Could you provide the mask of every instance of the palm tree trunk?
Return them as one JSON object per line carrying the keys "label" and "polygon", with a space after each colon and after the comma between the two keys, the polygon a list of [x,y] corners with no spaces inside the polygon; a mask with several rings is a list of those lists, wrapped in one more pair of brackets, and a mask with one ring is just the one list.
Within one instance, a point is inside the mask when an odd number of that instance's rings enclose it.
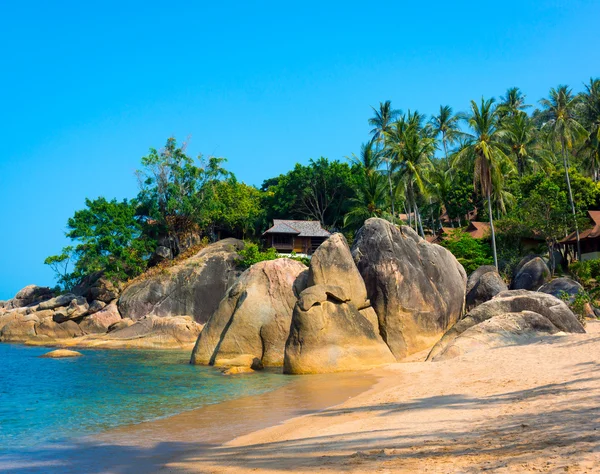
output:
{"label": "palm tree trunk", "polygon": [[391,166],[389,160],[386,160],[388,174],[388,178],[390,193],[391,206],[392,214],[392,221],[394,224],[395,218],[395,210],[394,203],[393,190],[391,176]]}
{"label": "palm tree trunk", "polygon": [[488,211],[490,221],[490,225],[492,241],[492,246],[494,262],[496,269],[498,269],[498,265],[496,245],[495,235],[495,231],[493,223],[493,219],[491,201],[491,197],[489,189],[487,193]]}
{"label": "palm tree trunk", "polygon": [[[422,238],[425,238],[422,225],[422,222],[418,206],[416,202],[416,200],[413,188],[412,183],[410,183],[410,194],[413,202],[413,206],[415,211],[415,231],[416,231],[421,233],[420,234]],[[417,224],[419,229],[418,231],[417,230]]]}
{"label": "palm tree trunk", "polygon": [[566,179],[571,207],[575,226],[576,231],[577,253],[577,257],[580,262],[581,260],[581,253],[580,238],[575,208],[574,203],[570,181],[567,159],[566,151],[564,141],[562,138],[561,142],[563,158],[563,161],[565,169]]}

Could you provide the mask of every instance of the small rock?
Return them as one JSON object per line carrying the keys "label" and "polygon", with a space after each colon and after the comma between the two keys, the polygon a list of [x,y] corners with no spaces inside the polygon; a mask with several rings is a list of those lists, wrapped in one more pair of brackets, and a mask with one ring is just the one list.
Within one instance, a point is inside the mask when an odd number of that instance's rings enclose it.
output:
{"label": "small rock", "polygon": [[254,373],[254,371],[252,368],[241,366],[233,366],[235,367],[230,367],[222,371],[223,376],[224,375],[234,375],[243,374]]}
{"label": "small rock", "polygon": [[39,357],[46,358],[64,358],[79,357],[83,355],[82,353],[76,351],[63,349],[57,349],[59,350],[54,350],[45,354]]}

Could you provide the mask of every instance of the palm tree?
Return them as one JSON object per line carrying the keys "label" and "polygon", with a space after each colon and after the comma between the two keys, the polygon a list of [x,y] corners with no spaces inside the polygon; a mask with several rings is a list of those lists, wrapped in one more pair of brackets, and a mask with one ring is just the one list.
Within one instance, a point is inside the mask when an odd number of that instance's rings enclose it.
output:
{"label": "palm tree", "polygon": [[579,233],[573,196],[570,181],[567,151],[572,149],[574,144],[577,140],[585,135],[585,130],[575,118],[575,113],[579,99],[568,86],[560,85],[550,90],[549,98],[540,100],[540,103],[544,110],[544,117],[546,120],[542,127],[549,130],[553,142],[560,144],[567,185],[576,233],[577,249],[577,256],[580,261],[581,258],[581,250]]}
{"label": "palm tree", "polygon": [[492,241],[492,247],[495,267],[498,268],[498,264],[492,206],[492,196],[494,192],[494,187],[499,187],[503,181],[502,166],[506,167],[510,161],[505,153],[503,140],[505,133],[499,126],[498,110],[494,104],[494,98],[486,100],[482,98],[479,106],[475,101],[471,101],[471,109],[469,113],[464,115],[463,118],[470,128],[472,133],[466,134],[466,140],[461,150],[456,153],[453,164],[457,166],[464,165],[473,166],[474,185],[479,184],[482,195],[487,199],[489,217]]}
{"label": "palm tree", "polygon": [[[368,120],[369,125],[375,127],[370,131],[375,141],[380,144],[380,148],[385,154],[386,146],[386,135],[392,123],[400,113],[400,111],[391,108],[391,101],[388,100],[379,104],[379,109],[372,108],[374,112],[374,116]],[[392,184],[392,169],[389,157],[383,156],[386,162],[388,178],[390,198],[393,218],[395,217],[394,194]]]}
{"label": "palm tree", "polygon": [[454,144],[460,136],[459,122],[460,117],[454,115],[451,107],[447,105],[445,106],[440,106],[440,110],[438,115],[432,117],[430,122],[434,130],[435,136],[441,135],[441,139],[444,151],[447,168],[449,167],[448,144]]}
{"label": "palm tree", "polygon": [[501,97],[497,108],[500,121],[507,117],[513,117],[517,115],[525,109],[532,106],[525,104],[526,97],[518,87],[512,87],[507,90],[506,95]]}
{"label": "palm tree", "polygon": [[398,169],[397,175],[398,181],[404,183],[409,202],[415,213],[416,222],[420,233],[424,239],[424,234],[421,217],[417,201],[417,192],[424,193],[425,189],[426,174],[432,165],[431,161],[435,151],[435,139],[431,137],[429,131],[423,127],[424,116],[416,112],[412,113],[409,111],[407,115],[402,117],[394,126],[389,133],[388,145],[390,153]]}
{"label": "palm tree", "polygon": [[380,173],[379,168],[381,161],[381,155],[380,151],[376,149],[374,142],[370,142],[361,146],[361,151],[359,156],[353,155],[350,159],[353,165],[358,167],[361,173],[361,179],[357,188],[357,195],[350,200],[351,204],[351,210],[344,216],[344,226],[352,225],[358,227],[367,219],[371,217],[378,217],[382,215],[386,196],[386,185],[384,176]]}
{"label": "palm tree", "polygon": [[550,160],[550,153],[545,149],[543,139],[541,141],[537,128],[530,117],[525,112],[520,112],[502,122],[506,133],[505,139],[515,162],[519,176],[523,176],[526,171],[531,171],[537,168],[541,163],[547,166]]}
{"label": "palm tree", "polygon": [[594,181],[598,181],[600,172],[600,79],[590,79],[589,84],[585,86],[585,92],[581,94],[580,121],[585,128],[588,134],[583,146],[579,151],[584,160],[584,163],[590,171]]}

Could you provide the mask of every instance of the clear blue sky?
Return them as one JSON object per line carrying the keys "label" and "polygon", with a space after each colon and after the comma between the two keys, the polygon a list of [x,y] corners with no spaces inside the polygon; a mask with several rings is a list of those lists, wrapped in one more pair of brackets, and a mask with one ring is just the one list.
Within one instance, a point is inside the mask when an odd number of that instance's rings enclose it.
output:
{"label": "clear blue sky", "polygon": [[67,243],[64,235],[66,219],[83,206],[84,197],[134,197],[138,190],[133,173],[150,146],[159,148],[171,134],[181,140],[189,138],[189,152],[227,156],[230,168],[244,182],[259,185],[264,179],[286,171],[296,163],[323,156],[339,160],[356,151],[367,138],[370,107],[390,98],[395,107],[432,114],[442,103],[464,110],[471,98],[503,95],[508,86],[520,86],[533,104],[552,87],[564,82],[579,90],[590,77],[600,75],[599,31],[600,1],[439,2],[209,2],[99,2],[36,2],[0,0],[0,138],[0,299],[7,299],[27,283],[54,285],[52,273],[42,263],[46,256],[58,252]]}

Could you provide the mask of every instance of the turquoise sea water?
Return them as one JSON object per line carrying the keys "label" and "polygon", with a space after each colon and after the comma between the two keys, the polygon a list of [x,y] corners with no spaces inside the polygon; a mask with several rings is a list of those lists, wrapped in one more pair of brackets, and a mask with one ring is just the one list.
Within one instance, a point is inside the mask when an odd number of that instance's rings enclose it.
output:
{"label": "turquoise sea water", "polygon": [[189,354],[183,352],[151,351],[81,350],[83,357],[68,359],[45,359],[38,357],[52,349],[40,347],[29,347],[0,343],[0,454],[14,454],[24,450],[29,451],[37,445],[60,442],[86,435],[98,433],[117,426],[142,422],[179,413],[207,405],[248,395],[263,393],[281,387],[291,379],[277,373],[262,373],[256,376],[229,377],[212,368],[188,365]]}

